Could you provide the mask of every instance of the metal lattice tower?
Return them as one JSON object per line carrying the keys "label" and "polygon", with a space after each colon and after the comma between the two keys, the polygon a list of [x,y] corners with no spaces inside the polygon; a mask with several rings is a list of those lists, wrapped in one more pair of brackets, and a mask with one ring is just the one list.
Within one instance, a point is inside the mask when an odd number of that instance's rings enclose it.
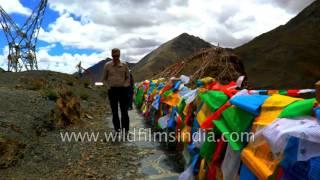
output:
{"label": "metal lattice tower", "polygon": [[0,23],[5,35],[8,42],[9,49],[8,60],[8,71],[13,71],[17,72],[22,70],[24,66],[25,70],[33,70],[38,69],[36,54],[36,49],[37,39],[43,18],[47,4],[48,0],[41,0],[37,7],[36,7],[21,28],[19,27],[5,11],[0,5]]}

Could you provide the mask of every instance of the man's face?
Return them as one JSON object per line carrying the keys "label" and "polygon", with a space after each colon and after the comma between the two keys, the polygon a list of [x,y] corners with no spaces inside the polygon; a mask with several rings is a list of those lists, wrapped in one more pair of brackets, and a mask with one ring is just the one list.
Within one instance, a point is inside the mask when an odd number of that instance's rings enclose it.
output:
{"label": "man's face", "polygon": [[120,54],[120,52],[118,51],[113,51],[112,54],[113,60],[119,60]]}

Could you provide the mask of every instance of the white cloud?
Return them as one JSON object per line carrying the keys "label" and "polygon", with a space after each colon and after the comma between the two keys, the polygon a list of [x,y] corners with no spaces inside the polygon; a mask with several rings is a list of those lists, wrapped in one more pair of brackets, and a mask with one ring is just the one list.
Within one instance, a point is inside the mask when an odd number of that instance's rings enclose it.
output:
{"label": "white cloud", "polygon": [[[274,2],[267,3],[262,1],[248,0],[239,2],[238,0],[219,1],[193,0],[176,2],[155,0],[151,1],[142,0],[142,1],[129,0],[119,1],[101,1],[95,0],[91,1],[81,0],[75,2],[69,1],[58,0],[50,2],[50,7],[62,14],[52,26],[49,32],[41,33],[40,38],[52,42],[61,42],[63,45],[80,48],[89,48],[101,51],[112,48],[112,46],[131,48],[126,45],[129,39],[145,39],[149,41],[162,42],[166,41],[184,32],[190,33],[216,44],[219,43],[223,46],[235,47],[256,36],[272,29],[287,22],[287,21],[294,16],[286,11],[283,6],[277,7]],[[78,22],[70,16],[71,13],[82,20]]]}
{"label": "white cloud", "polygon": [[9,69],[8,68],[7,56],[9,51],[9,50],[8,46],[6,46],[2,49],[2,53],[0,55],[0,68],[4,69],[5,70]]}
{"label": "white cloud", "polygon": [[316,0],[258,0],[265,3],[271,3],[275,5],[285,9],[286,11],[290,13],[295,14],[299,12],[309,5],[310,4]]}
{"label": "white cloud", "polygon": [[94,53],[89,55],[81,54],[77,54],[63,53],[62,55],[54,56],[51,55],[47,52],[51,49],[49,48],[40,49],[37,55],[38,57],[38,63],[39,69],[46,70],[50,70],[63,72],[68,73],[73,73],[77,71],[76,66],[80,61],[82,62],[82,66],[85,67],[89,67],[95,64],[100,60],[104,59],[107,55],[104,53]]}
{"label": "white cloud", "polygon": [[27,15],[31,14],[31,10],[30,9],[25,7],[21,4],[19,0],[0,0],[0,4],[1,6],[8,14],[15,13],[26,15]]}
{"label": "white cloud", "polygon": [[113,27],[108,28],[91,22],[84,24],[79,21],[77,21],[73,18],[67,12],[56,19],[56,21],[49,26],[50,31],[46,32],[41,28],[39,35],[39,39],[50,43],[54,43],[58,42],[62,44],[63,46],[76,48],[83,49],[87,49],[104,50],[106,42],[107,42],[113,38],[110,34],[115,34],[116,32]]}

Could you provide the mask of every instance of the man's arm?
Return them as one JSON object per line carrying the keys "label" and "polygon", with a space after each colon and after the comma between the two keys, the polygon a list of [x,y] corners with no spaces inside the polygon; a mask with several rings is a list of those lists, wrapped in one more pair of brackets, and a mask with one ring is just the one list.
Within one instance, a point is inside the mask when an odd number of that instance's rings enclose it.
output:
{"label": "man's arm", "polygon": [[125,75],[125,79],[127,82],[130,78],[129,68],[127,63],[125,63],[126,67]]}
{"label": "man's arm", "polygon": [[132,86],[133,88],[134,84],[134,79],[131,71],[130,73],[130,86]]}
{"label": "man's arm", "polygon": [[124,76],[125,80],[125,85],[126,87],[130,86],[130,77],[129,68],[127,63],[125,63],[126,70],[125,71],[125,78]]}
{"label": "man's arm", "polygon": [[102,78],[102,81],[105,85],[108,79],[108,73],[107,64],[104,65],[104,66]]}

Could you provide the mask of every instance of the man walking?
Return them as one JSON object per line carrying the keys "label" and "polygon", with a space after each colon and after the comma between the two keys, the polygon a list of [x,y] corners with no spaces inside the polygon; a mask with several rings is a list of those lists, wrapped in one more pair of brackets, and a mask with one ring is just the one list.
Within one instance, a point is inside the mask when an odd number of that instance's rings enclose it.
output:
{"label": "man walking", "polygon": [[[123,133],[127,134],[129,130],[128,101],[128,88],[130,81],[129,73],[129,69],[127,63],[121,62],[120,59],[120,49],[114,48],[111,53],[112,53],[112,61],[106,63],[104,67],[103,81],[107,86],[108,92],[108,96],[112,112],[113,117],[112,119],[115,131],[118,132],[122,131]],[[121,126],[120,123],[118,111],[118,104],[120,104],[121,116]]]}

